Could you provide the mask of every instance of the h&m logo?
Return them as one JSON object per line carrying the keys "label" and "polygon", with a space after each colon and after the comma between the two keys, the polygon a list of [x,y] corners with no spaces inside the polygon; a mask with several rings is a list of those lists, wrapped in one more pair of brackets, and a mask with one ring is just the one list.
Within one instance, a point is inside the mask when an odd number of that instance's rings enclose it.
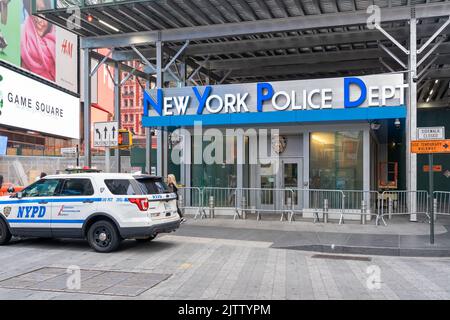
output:
{"label": "h&m logo", "polygon": [[62,54],[69,56],[71,59],[73,56],[73,47],[74,47],[73,43],[66,39],[64,39],[61,46],[61,50]]}
{"label": "h&m logo", "polygon": [[42,218],[45,216],[46,212],[46,207],[44,206],[20,206],[18,210],[17,218]]}

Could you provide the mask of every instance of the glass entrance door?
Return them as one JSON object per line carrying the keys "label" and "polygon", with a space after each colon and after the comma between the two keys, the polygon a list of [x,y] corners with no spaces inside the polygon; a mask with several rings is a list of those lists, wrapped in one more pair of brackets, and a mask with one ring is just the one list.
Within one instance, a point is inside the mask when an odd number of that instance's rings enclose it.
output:
{"label": "glass entrance door", "polygon": [[301,195],[300,191],[298,191],[302,188],[303,180],[303,159],[286,159],[281,161],[281,166],[282,178],[280,182],[280,188],[287,191],[283,191],[284,203],[283,203],[285,207],[290,208],[291,204],[295,209],[301,204],[299,195]]}
{"label": "glass entrance door", "polygon": [[259,167],[259,179],[257,195],[258,206],[262,209],[275,211],[290,208],[291,204],[296,209],[301,203],[300,198],[301,194],[300,190],[303,182],[303,159],[299,158],[295,158],[291,159],[284,159],[268,164],[261,164]]}

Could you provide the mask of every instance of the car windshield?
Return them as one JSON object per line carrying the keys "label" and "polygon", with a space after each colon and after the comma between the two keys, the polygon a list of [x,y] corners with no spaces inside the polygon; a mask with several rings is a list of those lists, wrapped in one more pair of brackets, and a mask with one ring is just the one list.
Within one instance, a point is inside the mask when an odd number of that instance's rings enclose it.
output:
{"label": "car windshield", "polygon": [[163,179],[145,178],[138,178],[140,179],[136,179],[136,180],[141,188],[143,190],[144,194],[148,194],[152,195],[155,194],[159,194],[170,193],[170,191],[167,185],[161,180]]}

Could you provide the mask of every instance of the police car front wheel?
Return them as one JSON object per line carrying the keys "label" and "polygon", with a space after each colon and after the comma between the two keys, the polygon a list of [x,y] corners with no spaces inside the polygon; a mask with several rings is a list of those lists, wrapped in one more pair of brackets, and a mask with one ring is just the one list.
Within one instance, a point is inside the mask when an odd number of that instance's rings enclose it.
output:
{"label": "police car front wheel", "polygon": [[10,240],[12,236],[7,225],[4,220],[0,218],[0,245],[4,245],[8,243]]}
{"label": "police car front wheel", "polygon": [[117,249],[120,244],[121,240],[119,233],[116,228],[111,222],[104,220],[95,222],[89,229],[87,236],[90,246],[95,250],[102,253],[111,252]]}

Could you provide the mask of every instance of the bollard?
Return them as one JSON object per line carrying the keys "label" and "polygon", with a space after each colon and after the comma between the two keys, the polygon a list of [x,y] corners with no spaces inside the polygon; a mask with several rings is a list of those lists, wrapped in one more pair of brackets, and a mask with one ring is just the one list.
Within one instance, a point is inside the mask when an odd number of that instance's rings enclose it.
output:
{"label": "bollard", "polygon": [[185,212],[184,205],[184,202],[183,195],[180,194],[178,198],[177,204],[180,209],[184,215]]}
{"label": "bollard", "polygon": [[214,214],[214,196],[210,196],[209,199],[209,216],[210,218],[214,218],[215,217]]}
{"label": "bollard", "polygon": [[[438,203],[437,199],[433,199],[433,207],[434,217],[434,221],[436,221],[437,217],[438,207]],[[430,219],[431,221],[431,216]]]}
{"label": "bollard", "polygon": [[361,203],[361,224],[364,225],[366,224],[366,204],[364,200],[362,200]]}
{"label": "bollard", "polygon": [[324,199],[323,217],[323,221],[324,223],[328,223],[328,199]]}
{"label": "bollard", "polygon": [[[290,209],[288,210],[292,210],[293,209],[292,202],[293,204],[292,199],[291,197],[287,197],[286,202],[286,207]],[[281,220],[279,221],[283,221],[285,216],[285,211],[282,211],[281,218]],[[287,220],[289,219],[289,215],[287,219]]]}
{"label": "bollard", "polygon": [[393,210],[393,201],[391,197],[389,197],[388,206],[388,216],[389,220],[391,219]]}
{"label": "bollard", "polygon": [[246,209],[247,207],[246,198],[247,197],[243,196],[241,201],[242,213],[242,217],[245,221],[246,217]]}

